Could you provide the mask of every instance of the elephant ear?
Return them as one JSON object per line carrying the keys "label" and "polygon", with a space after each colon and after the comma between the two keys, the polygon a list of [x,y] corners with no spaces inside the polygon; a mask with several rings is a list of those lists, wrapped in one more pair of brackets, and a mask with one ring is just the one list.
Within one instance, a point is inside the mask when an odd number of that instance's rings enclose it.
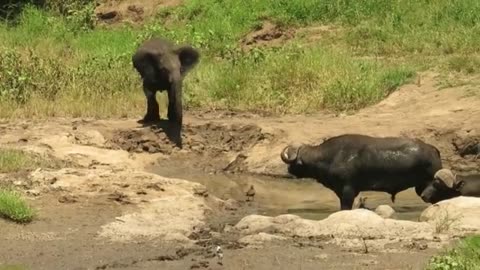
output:
{"label": "elephant ear", "polygon": [[200,55],[198,51],[192,47],[188,45],[184,45],[179,47],[175,49],[175,53],[178,55],[181,65],[181,73],[183,74],[191,70],[199,61]]}

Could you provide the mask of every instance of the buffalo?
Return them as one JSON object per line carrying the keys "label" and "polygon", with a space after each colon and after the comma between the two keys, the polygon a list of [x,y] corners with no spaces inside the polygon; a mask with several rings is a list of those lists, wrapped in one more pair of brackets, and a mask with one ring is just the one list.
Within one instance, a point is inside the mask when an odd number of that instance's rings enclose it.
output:
{"label": "buffalo", "polygon": [[442,168],[441,154],[437,148],[418,139],[412,139],[400,137],[375,137],[357,134],[346,134],[330,138],[318,145],[311,145],[303,144],[286,146],[281,153],[281,158],[288,166],[288,173],[298,178],[313,178],[334,192],[340,200],[341,210],[350,210],[357,195],[362,191],[382,191],[390,194],[394,203],[396,194],[413,186],[419,197],[423,190],[433,181],[435,173]]}
{"label": "buffalo", "polygon": [[468,175],[458,175],[454,174],[451,170],[447,169],[441,169],[435,173],[434,177],[434,181],[427,186],[421,194],[421,198],[426,202],[432,203],[436,203],[440,201],[460,196],[480,197],[480,175],[476,174]]}

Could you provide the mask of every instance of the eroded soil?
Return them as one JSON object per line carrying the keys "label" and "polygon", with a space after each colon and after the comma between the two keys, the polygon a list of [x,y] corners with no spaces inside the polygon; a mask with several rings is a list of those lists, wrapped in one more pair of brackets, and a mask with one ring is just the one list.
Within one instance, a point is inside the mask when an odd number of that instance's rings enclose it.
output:
{"label": "eroded soil", "polygon": [[114,24],[122,22],[135,23],[140,23],[157,13],[160,9],[177,6],[181,4],[182,0],[151,0],[147,1],[131,0],[103,0],[98,2],[98,4],[95,9],[96,16],[100,23],[107,24]]}
{"label": "eroded soil", "polygon": [[[56,168],[1,175],[0,181],[19,186],[39,213],[33,224],[19,225],[0,219],[0,264],[24,265],[26,269],[272,269],[272,265],[277,269],[335,269],[422,269],[430,256],[438,251],[444,243],[421,239],[408,239],[381,245],[374,239],[359,239],[341,242],[315,237],[291,237],[263,235],[268,241],[248,241],[231,228],[244,217],[253,214],[275,216],[287,213],[318,220],[338,211],[338,200],[331,191],[312,181],[301,181],[289,178],[279,156],[280,151],[290,142],[317,143],[328,137],[351,132],[381,136],[394,135],[417,137],[435,145],[440,149],[445,166],[464,173],[479,172],[480,160],[462,150],[479,141],[480,99],[472,85],[439,89],[437,74],[422,74],[421,83],[404,86],[381,103],[354,114],[337,116],[322,112],[314,115],[260,116],[253,114],[225,112],[188,112],[184,132],[184,149],[178,149],[170,142],[161,127],[141,127],[133,120],[56,119],[19,121],[1,121],[0,126],[0,143],[2,147],[18,148],[62,161],[63,169]],[[410,189],[398,195],[394,205],[387,194],[366,191],[367,207],[374,208],[381,204],[389,204],[397,211],[396,219],[415,220],[427,206]],[[253,183],[257,193],[253,202],[246,202],[244,193]],[[224,256],[221,265],[213,252],[217,245],[222,247]]]}

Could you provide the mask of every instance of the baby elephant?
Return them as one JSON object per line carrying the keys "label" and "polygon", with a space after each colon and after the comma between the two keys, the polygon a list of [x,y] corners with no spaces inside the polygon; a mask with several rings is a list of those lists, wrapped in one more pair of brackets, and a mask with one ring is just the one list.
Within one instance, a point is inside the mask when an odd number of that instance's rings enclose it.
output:
{"label": "baby elephant", "polygon": [[161,38],[151,38],[140,45],[132,58],[133,65],[143,80],[143,88],[147,101],[147,112],[143,119],[137,121],[144,124],[157,122],[160,120],[159,111],[159,105],[156,99],[156,92],[167,90],[168,96],[168,113],[167,115],[170,126],[174,131],[174,136],[177,141],[177,145],[181,146],[181,131],[183,114],[182,101],[182,83],[185,76],[199,61],[200,55],[197,50],[188,45],[181,46],[177,46],[168,40]]}
{"label": "baby elephant", "polygon": [[441,169],[436,172],[434,176],[434,181],[429,185],[425,188],[421,195],[421,197],[425,202],[436,203],[440,201],[460,196],[480,197],[480,175],[476,174],[468,175],[455,175],[451,170],[447,169]]}

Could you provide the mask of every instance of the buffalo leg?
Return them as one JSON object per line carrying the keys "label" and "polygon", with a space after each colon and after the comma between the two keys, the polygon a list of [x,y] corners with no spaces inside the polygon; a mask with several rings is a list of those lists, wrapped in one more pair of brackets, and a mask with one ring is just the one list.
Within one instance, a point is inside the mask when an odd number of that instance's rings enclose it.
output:
{"label": "buffalo leg", "polygon": [[357,194],[355,194],[354,190],[349,186],[345,186],[342,191],[340,199],[341,206],[341,210],[351,210],[353,206],[354,200]]}
{"label": "buffalo leg", "polygon": [[160,121],[159,110],[159,105],[156,99],[156,91],[153,91],[145,87],[144,88],[144,93],[146,97],[147,101],[147,110],[146,114],[143,119],[138,122],[142,123],[156,122]]}
{"label": "buffalo leg", "polygon": [[392,203],[395,203],[396,195],[396,193],[392,194],[391,195],[391,199]]}

